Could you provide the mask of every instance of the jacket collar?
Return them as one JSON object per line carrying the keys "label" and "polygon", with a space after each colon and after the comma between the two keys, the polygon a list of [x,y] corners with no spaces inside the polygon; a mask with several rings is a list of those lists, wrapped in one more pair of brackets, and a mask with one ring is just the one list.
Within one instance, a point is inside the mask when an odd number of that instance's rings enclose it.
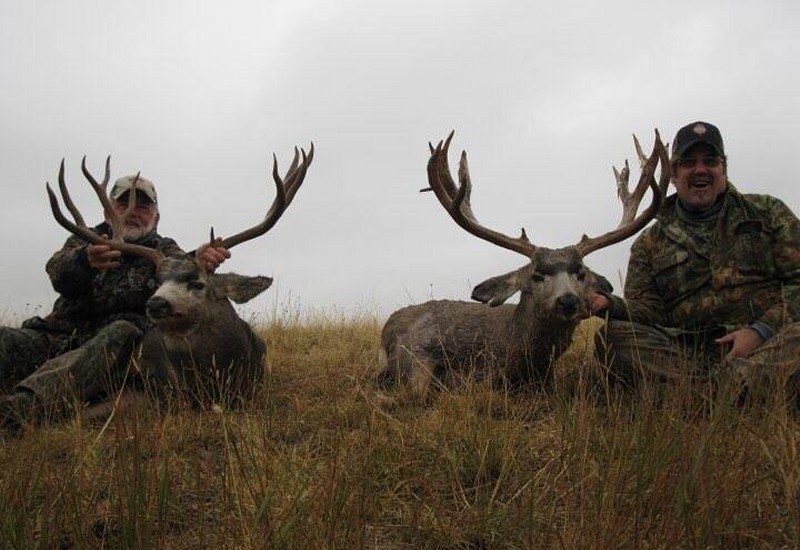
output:
{"label": "jacket collar", "polygon": [[[665,201],[664,205],[657,216],[657,221],[661,225],[666,236],[670,239],[692,249],[701,256],[706,257],[705,253],[696,247],[694,239],[690,237],[686,229],[687,223],[680,219],[677,210],[677,194],[672,194]],[[740,206],[744,199],[732,183],[728,181],[727,189],[723,198],[722,208],[717,218],[717,231],[734,231],[736,225],[742,216]]]}
{"label": "jacket collar", "polygon": [[[678,198],[677,193],[673,193],[666,198],[662,207],[656,217],[656,220],[664,224],[670,224],[679,219],[677,212],[677,202]],[[724,216],[729,208],[729,203],[741,204],[742,200],[742,195],[728,179],[727,188],[723,197],[724,202],[720,216]]]}

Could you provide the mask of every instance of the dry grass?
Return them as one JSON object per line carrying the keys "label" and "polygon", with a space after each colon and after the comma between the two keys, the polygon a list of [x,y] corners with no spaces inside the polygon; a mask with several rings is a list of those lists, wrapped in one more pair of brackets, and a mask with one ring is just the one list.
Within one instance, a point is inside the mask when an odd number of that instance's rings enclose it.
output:
{"label": "dry grass", "polygon": [[107,426],[81,418],[59,425],[27,427],[23,436],[0,441],[0,534],[3,548],[667,548],[798,548],[800,542],[800,428],[782,409],[744,412],[721,403],[710,406],[686,388],[672,387],[656,401],[648,394],[634,397],[587,389],[580,375],[585,371],[587,342],[582,342],[558,364],[559,384],[551,394],[512,395],[478,384],[438,395],[431,405],[401,404],[388,409],[377,406],[373,382],[380,325],[374,318],[330,318],[320,315],[309,321],[271,324],[262,331],[270,346],[271,376],[263,394],[246,411],[197,411],[176,405],[167,410],[139,406],[117,412]]}

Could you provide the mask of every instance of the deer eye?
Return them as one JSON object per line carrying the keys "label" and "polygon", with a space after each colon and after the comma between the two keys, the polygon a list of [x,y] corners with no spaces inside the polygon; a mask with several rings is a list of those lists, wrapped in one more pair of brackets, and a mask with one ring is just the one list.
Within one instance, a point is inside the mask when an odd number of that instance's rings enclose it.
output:
{"label": "deer eye", "polygon": [[544,281],[545,277],[546,276],[538,272],[534,272],[531,276],[531,280],[535,282],[540,282]]}
{"label": "deer eye", "polygon": [[203,290],[205,287],[205,283],[201,281],[191,281],[187,283],[187,288],[190,290]]}
{"label": "deer eye", "polygon": [[577,281],[584,281],[586,277],[586,273],[583,269],[576,274]]}

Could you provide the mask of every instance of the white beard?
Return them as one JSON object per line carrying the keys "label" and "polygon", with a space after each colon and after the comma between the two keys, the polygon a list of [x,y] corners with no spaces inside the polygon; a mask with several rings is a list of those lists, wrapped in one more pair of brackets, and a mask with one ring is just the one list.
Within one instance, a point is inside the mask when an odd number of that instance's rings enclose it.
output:
{"label": "white beard", "polygon": [[127,242],[135,242],[141,240],[152,232],[156,228],[157,220],[155,217],[147,226],[140,227],[128,226],[129,225],[124,226],[123,235],[123,240]]}

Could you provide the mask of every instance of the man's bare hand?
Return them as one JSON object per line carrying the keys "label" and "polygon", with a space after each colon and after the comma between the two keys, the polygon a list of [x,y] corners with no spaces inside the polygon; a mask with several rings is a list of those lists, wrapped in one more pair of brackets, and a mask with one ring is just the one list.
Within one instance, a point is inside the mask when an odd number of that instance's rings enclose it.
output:
{"label": "man's bare hand", "polygon": [[747,357],[763,344],[764,340],[758,332],[753,329],[747,328],[743,328],[731,332],[720,338],[714,341],[721,345],[731,345],[731,348],[725,358],[731,359],[737,357]]}
{"label": "man's bare hand", "polygon": [[609,298],[605,295],[598,293],[594,292],[589,295],[589,308],[592,314],[597,314],[606,310],[611,306],[611,302]]}
{"label": "man's bare hand", "polygon": [[100,270],[104,270],[113,269],[119,267],[122,253],[119,251],[111,249],[108,245],[102,245],[89,244],[86,248],[86,252],[89,265],[94,268]]}
{"label": "man's bare hand", "polygon": [[205,244],[197,248],[196,256],[201,266],[209,272],[213,272],[227,259],[231,257],[231,253],[228,249],[220,246],[214,246],[210,244]]}

